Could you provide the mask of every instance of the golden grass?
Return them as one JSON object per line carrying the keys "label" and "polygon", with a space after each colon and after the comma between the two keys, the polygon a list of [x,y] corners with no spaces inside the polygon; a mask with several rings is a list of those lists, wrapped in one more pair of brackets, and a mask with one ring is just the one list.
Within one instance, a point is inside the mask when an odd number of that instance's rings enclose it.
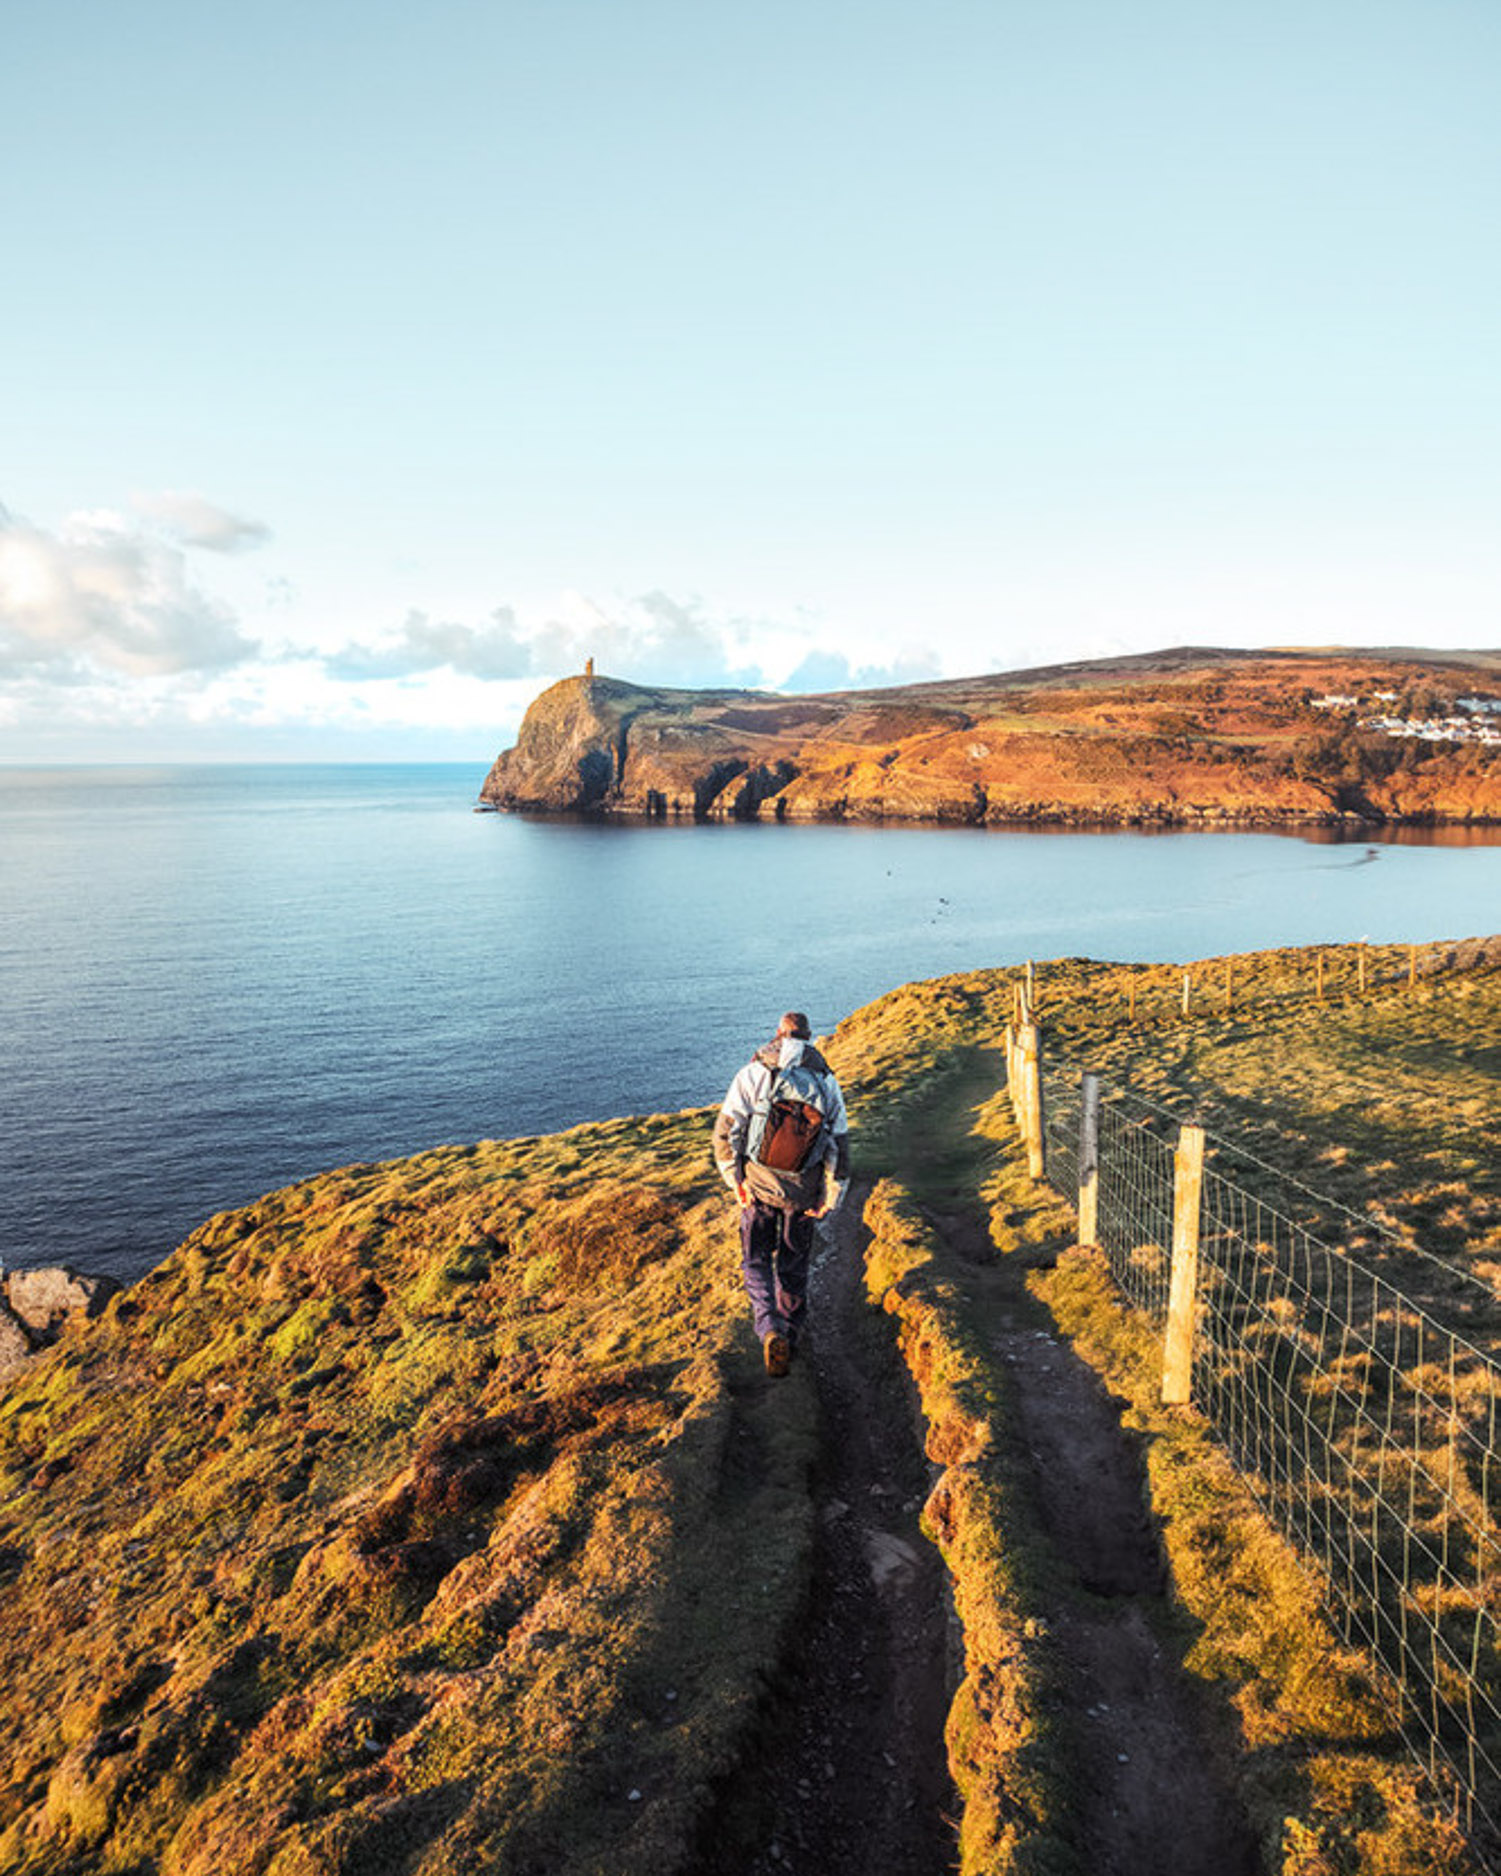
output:
{"label": "golden grass", "polygon": [[[885,1171],[909,1178],[935,1216],[969,1196],[985,1204],[994,1247],[1017,1279],[987,1284],[888,1186],[873,1204],[868,1283],[900,1325],[901,1345],[921,1389],[935,1460],[948,1466],[927,1515],[949,1563],[965,1632],[966,1674],[950,1721],[954,1771],[967,1805],[960,1844],[966,1873],[1062,1866],[1071,1850],[1069,1729],[1050,1710],[1058,1694],[1045,1639],[1035,1633],[1036,1561],[1043,1540],[1021,1467],[1008,1459],[1007,1372],[987,1351],[986,1311],[1011,1304],[1020,1278],[1075,1348],[1129,1404],[1126,1423],[1145,1437],[1153,1509],[1162,1526],[1185,1669],[1212,1690],[1240,1747],[1232,1773],[1268,1868],[1290,1876],[1471,1870],[1475,1865],[1443,1797],[1426,1788],[1393,1732],[1368,1661],[1338,1643],[1325,1617],[1318,1578],[1271,1526],[1198,1416],[1159,1407],[1160,1341],[1119,1299],[1097,1254],[1054,1254],[1061,1226],[1059,1201],[1029,1181],[1004,1097],[984,1098],[983,1074],[1009,1015],[1016,973],[981,973],[908,988],[852,1017],[835,1044],[880,1068],[866,1080],[871,1132]],[[1307,1179],[1356,1160],[1361,1178],[1408,1218],[1462,1214],[1467,1244],[1495,1193],[1493,1165],[1477,1179],[1449,1117],[1459,1088],[1493,1121],[1501,984],[1483,951],[1474,970],[1407,988],[1407,953],[1367,958],[1368,994],[1329,1003],[1336,968],[1357,975],[1354,947],[1319,971],[1312,953],[1267,954],[1234,961],[1241,1014],[1181,1013],[1181,972],[1152,972],[1155,1009],[1142,989],[1148,973],[1076,960],[1054,961],[1038,974],[1039,1001],[1055,1045],[1171,1105],[1194,1107],[1231,1132],[1248,1124],[1255,1150]],[[1420,1096],[1400,1107],[1360,1106],[1363,1130],[1344,1153],[1342,1075],[1383,1072],[1381,1050],[1406,1052]],[[916,1056],[927,1104],[883,1079]],[[1425,1262],[1431,1292],[1447,1289],[1442,1269]],[[1197,973],[1224,983],[1220,960]],[[1006,1484],[974,1489],[989,1474]]]}
{"label": "golden grass", "polygon": [[1185,1621],[1185,1666],[1229,1703],[1242,1746],[1237,1782],[1269,1867],[1288,1876],[1310,1872],[1467,1871],[1473,1867],[1462,1837],[1396,1742],[1368,1660],[1339,1642],[1327,1621],[1318,1578],[1268,1522],[1200,1417],[1160,1406],[1161,1341],[1139,1315],[1123,1310],[1099,1253],[1073,1249],[1052,1272],[1034,1272],[1029,1283],[1077,1352],[1131,1403],[1126,1423],[1145,1435],[1153,1508],[1161,1524],[1175,1601]]}
{"label": "golden grass", "polygon": [[663,1869],[681,1865],[736,1751],[802,1596],[810,1539],[811,1399],[796,1382],[768,1401],[739,1294],[731,1221],[704,1164],[708,1116],[688,1114],[343,1170],[208,1222],[174,1258],[13,1387],[0,1406],[0,1554],[5,1574],[0,1660],[9,1695],[0,1729],[0,1865],[11,1871],[223,1872]]}
{"label": "golden grass", "polygon": [[[30,1369],[0,1400],[0,1867],[39,1876],[444,1872],[467,1868],[666,1875],[689,1865],[802,1607],[810,1552],[816,1409],[807,1377],[765,1382],[740,1293],[729,1204],[707,1164],[707,1113],[642,1118],[337,1171],[208,1221],[166,1264]],[[887,1313],[921,1389],[938,1484],[926,1520],[949,1561],[965,1637],[965,1672],[949,1725],[966,1871],[1063,1871],[1072,1860],[1077,1768],[1035,1592],[1047,1553],[988,1324],[999,1301],[1046,1310],[1131,1407],[1169,1551],[1185,1662],[1219,1697],[1245,1745],[1236,1774],[1271,1868],[1297,1874],[1464,1869],[1463,1849],[1383,1728],[1362,1664],[1322,1627],[1315,1582],[1269,1528],[1197,1422],[1154,1407],[1156,1351],[1088,1257],[1054,1257],[1067,1215],[1025,1181],[997,1083],[1016,974],[995,970],[901,988],[850,1018],[828,1047],[852,1100],[859,1170],[885,1179],[870,1207],[869,1292]],[[1234,1007],[1174,1010],[1175,974],[1060,960],[1038,974],[1055,1043],[1165,1101],[1189,1101],[1309,1182],[1383,1205],[1397,1226],[1482,1275],[1499,1267],[1494,1160],[1479,1148],[1501,1060],[1495,976],[1460,975],[1405,989],[1405,952],[1379,958],[1386,979],[1363,999],[1347,993],[1355,952],[1326,963],[1322,1005],[1309,952],[1236,961]],[[967,1264],[930,1222],[952,1204],[988,1219],[996,1266]],[[1381,1098],[1348,1095],[1374,1072]]]}

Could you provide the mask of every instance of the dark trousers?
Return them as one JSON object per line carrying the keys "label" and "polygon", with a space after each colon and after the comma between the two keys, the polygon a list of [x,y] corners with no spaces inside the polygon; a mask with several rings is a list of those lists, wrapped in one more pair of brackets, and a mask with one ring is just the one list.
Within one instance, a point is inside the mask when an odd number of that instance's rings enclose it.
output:
{"label": "dark trousers", "polygon": [[757,1201],[740,1210],[743,1280],[752,1308],[755,1331],[759,1340],[772,1331],[783,1335],[794,1345],[804,1316],[809,1260],[814,1238],[815,1222],[802,1212],[792,1212]]}

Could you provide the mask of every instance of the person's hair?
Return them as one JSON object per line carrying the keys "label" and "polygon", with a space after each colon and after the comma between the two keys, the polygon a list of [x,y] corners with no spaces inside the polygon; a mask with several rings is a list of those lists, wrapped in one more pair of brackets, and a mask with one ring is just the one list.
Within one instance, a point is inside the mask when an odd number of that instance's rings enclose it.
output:
{"label": "person's hair", "polygon": [[811,1029],[808,1017],[804,1013],[797,1011],[789,1011],[783,1015],[778,1026],[778,1034],[796,1039],[810,1039]]}

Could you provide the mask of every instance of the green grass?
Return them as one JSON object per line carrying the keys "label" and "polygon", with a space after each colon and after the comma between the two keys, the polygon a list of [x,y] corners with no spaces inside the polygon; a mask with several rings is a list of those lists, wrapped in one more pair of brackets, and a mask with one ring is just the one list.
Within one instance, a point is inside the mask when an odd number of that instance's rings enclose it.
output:
{"label": "green grass", "polygon": [[[1072,1218],[1047,1189],[1032,1186],[993,1065],[1017,974],[982,973],[909,988],[852,1017],[839,1038],[856,1060],[920,1062],[919,1082],[869,1077],[870,1133],[892,1183],[877,1196],[868,1277],[872,1292],[899,1321],[901,1345],[922,1391],[933,1456],[947,1467],[929,1515],[952,1571],[965,1634],[966,1672],[950,1724],[954,1771],[966,1804],[961,1850],[966,1873],[1064,1867],[1077,1846],[1071,1741],[1054,1662],[1037,1624],[1048,1547],[1017,1451],[1006,1367],[987,1353],[986,1323],[1027,1295],[1126,1404],[1126,1423],[1145,1440],[1152,1507],[1163,1532],[1173,1591],[1165,1640],[1221,1710],[1221,1734],[1243,1742],[1230,1770],[1269,1871],[1304,1876],[1473,1869],[1442,1792],[1427,1789],[1391,1728],[1372,1663],[1334,1638],[1317,1575],[1271,1527],[1199,1416],[1159,1406],[1160,1334],[1122,1306],[1098,1255],[1059,1250]],[[1406,988],[1406,953],[1371,959],[1368,995],[1331,999],[1336,969],[1357,975],[1354,951],[1326,958],[1321,1002],[1313,953],[1265,954],[1235,961],[1238,1008],[1216,1011],[1202,995],[1183,1019],[1180,974],[1059,960],[1039,972],[1038,993],[1050,1048],[1179,1110],[1195,1112],[1303,1180],[1350,1165],[1344,1197],[1374,1197],[1417,1241],[1422,1222],[1465,1208],[1454,1239],[1438,1246],[1466,1270],[1485,1275],[1495,1164],[1478,1165],[1473,1126],[1495,1121],[1501,981],[1487,965]],[[914,1207],[931,1219],[983,1207],[1000,1267],[991,1273],[961,1257]],[[1389,1094],[1351,1102],[1345,1080],[1375,1074]],[[1447,1288],[1437,1265],[1410,1259],[1434,1291]],[[1224,980],[1218,961],[1195,971],[1200,984]]]}
{"label": "green grass", "polygon": [[[817,1416],[808,1376],[767,1383],[740,1294],[731,1205],[708,1166],[709,1113],[655,1116],[345,1168],[209,1220],[168,1262],[12,1383],[0,1407],[0,1866],[30,1876],[384,1875],[461,1869],[665,1876],[690,1864],[805,1605]],[[997,1084],[1016,975],[995,970],[901,988],[850,1018],[828,1047],[851,1098],[858,1170],[876,1180],[867,1286],[917,1378],[940,1482],[926,1516],[953,1572],[966,1667],[949,1725],[966,1871],[1063,1871],[1076,1862],[1077,1762],[1037,1602],[1051,1561],[988,1326],[1000,1307],[1050,1320],[1097,1366],[1145,1441],[1177,1597],[1170,1640],[1246,1742],[1237,1774],[1272,1868],[1297,1876],[1465,1867],[1456,1840],[1378,1719],[1365,1666],[1323,1626],[1315,1579],[1268,1527],[1199,1424],[1155,1406],[1155,1348],[1088,1258],[1065,1255],[1067,1211],[1028,1184]],[[1500,978],[1472,970],[1405,988],[1406,953],[1375,957],[1383,982],[1359,999],[1349,950],[1330,961],[1320,1005],[1311,952],[1237,961],[1234,1006],[1215,1008],[1218,964],[1197,971],[1193,1017],[1181,1019],[1179,975],[1062,959],[1038,972],[1051,1046],[1205,1118],[1489,1283],[1498,1263],[1494,1085],[1501,1066]],[[988,1231],[992,1261],[957,1254],[945,1217]]]}
{"label": "green grass", "polygon": [[0,1554],[6,1566],[0,1661],[10,1696],[0,1728],[0,1863],[14,1871],[448,1871],[476,1859],[495,1870],[651,1871],[681,1863],[736,1751],[802,1596],[809,1552],[813,1405],[799,1382],[770,1397],[738,1291],[732,1219],[705,1167],[708,1116],[688,1114],[342,1170],[208,1222],[174,1258],[14,1386],[0,1405]]}
{"label": "green grass", "polygon": [[1039,1635],[1039,1610],[1050,1561],[1025,1463],[1017,1448],[1010,1378],[986,1348],[986,1301],[978,1271],[964,1266],[894,1182],[878,1187],[865,1213],[873,1232],[865,1263],[868,1294],[897,1321],[900,1348],[919,1388],[929,1459],[944,1469],[924,1511],[924,1529],[944,1554],[964,1639],[963,1673],[952,1703],[946,1731],[951,1772],[964,1803],[958,1843],[961,1871],[1071,1876],[1081,1868],[1073,1839],[1072,1768],[1059,1673]]}
{"label": "green grass", "polygon": [[[1359,992],[1359,947],[1345,946],[1267,953],[1232,961],[1231,1006],[1225,1009],[1225,959],[1194,966],[1190,1020],[1181,1018],[1181,972],[1098,966],[1081,979],[1045,972],[1042,1012],[1054,1056],[1098,1071],[1104,1080],[1185,1111],[1299,1182],[1370,1218],[1385,1231],[1490,1282],[1501,1263],[1501,942],[1422,947],[1418,982],[1409,988],[1407,947],[1365,947],[1368,990]],[[1133,980],[1138,1021],[1126,1020]],[[1323,958],[1324,997],[1317,996],[1319,958]]]}

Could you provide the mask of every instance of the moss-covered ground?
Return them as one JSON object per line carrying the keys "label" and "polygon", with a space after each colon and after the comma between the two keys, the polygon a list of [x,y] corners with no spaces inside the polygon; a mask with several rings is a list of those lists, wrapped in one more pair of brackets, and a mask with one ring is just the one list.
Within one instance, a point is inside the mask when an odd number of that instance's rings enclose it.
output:
{"label": "moss-covered ground", "polygon": [[[207,1222],[166,1264],[13,1383],[0,1405],[0,1869],[64,1876],[558,1871],[614,1876],[702,1867],[702,1831],[795,1626],[807,1582],[816,1416],[805,1378],[768,1382],[740,1298],[730,1207],[707,1162],[707,1113],[642,1118],[333,1172]],[[892,1322],[921,1390],[939,1482],[927,1521],[951,1564],[966,1668],[948,1725],[967,1871],[1081,1868],[1079,1757],[1065,1674],[1036,1611],[1053,1559],[1015,1424],[1015,1378],[995,1356],[994,1312],[1028,1310],[1099,1370],[1141,1440],[1173,1589],[1161,1635],[1220,1715],[1210,1741],[1251,1820],[1264,1868],[1292,1876],[1469,1868],[1464,1843],[1404,1756],[1360,1658],[1337,1644],[1320,1611],[1318,1582],[1269,1527],[1193,1415],[1157,1406],[1154,1340],[1117,1302],[1096,1260],[1071,1250],[1068,1209],[1029,1184],[998,1084],[1017,974],[994,970],[899,989],[848,1020],[829,1047],[852,1101],[859,1166],[875,1180],[867,1289]],[[1354,951],[1260,957],[1199,971],[1185,1019],[1177,974],[1065,961],[1039,972],[1038,1002],[1057,1047],[1167,1104],[1183,1103],[1341,1202],[1381,1206],[1396,1232],[1487,1279],[1501,1251],[1493,1131],[1501,1066],[1501,984],[1483,947],[1408,986],[1406,953],[1371,957],[1362,993]]]}
{"label": "moss-covered ground", "polygon": [[726,1205],[707,1170],[703,1115],[612,1123],[540,1140],[434,1152],[400,1164],[351,1167],[208,1222],[171,1260],[13,1387],[0,1407],[1,1606],[0,1867],[16,1871],[266,1872],[671,1869],[687,1855],[711,1786],[726,1770],[799,1598],[807,1545],[811,1404],[795,1382],[772,1401],[742,1317]]}
{"label": "moss-covered ground", "polygon": [[[1001,1040],[1022,976],[982,972],[908,988],[850,1019],[840,1041],[873,1065],[866,1147],[889,1177],[871,1208],[870,1293],[892,1314],[923,1395],[932,1456],[946,1468],[928,1515],[953,1571],[966,1637],[966,1672],[949,1725],[954,1771],[966,1798],[961,1867],[977,1872],[1088,1868],[1070,1690],[1041,1613],[1058,1576],[1018,1426],[1017,1384],[986,1327],[1027,1307],[1103,1377],[1142,1447],[1172,1588],[1161,1636],[1219,1716],[1205,1735],[1253,1830],[1259,1867],[1293,1876],[1480,1868],[1454,1820],[1455,1794],[1424,1782],[1399,1739],[1371,1663],[1340,1643],[1326,1617],[1319,1577],[1270,1526],[1197,1415],[1160,1405],[1161,1333],[1122,1305],[1099,1255],[1075,1249],[1073,1212],[1030,1178],[1007,1100],[996,1095]],[[1058,961],[1037,972],[1032,990],[1051,1051],[1245,1142],[1256,1158],[1240,1175],[1294,1189],[1308,1215],[1315,1185],[1341,1205],[1361,1205],[1423,1255],[1390,1260],[1440,1310],[1456,1286],[1448,1272],[1494,1277],[1498,1163],[1485,1144],[1501,1110],[1501,954],[1494,941],[1410,952],[1346,947],[1210,961],[1192,971],[1185,1015],[1181,971]],[[913,1036],[924,1077],[918,1100],[882,1078]],[[965,1248],[952,1223],[967,1207],[984,1213],[992,1260]],[[1465,1282],[1465,1328],[1480,1326]]]}

